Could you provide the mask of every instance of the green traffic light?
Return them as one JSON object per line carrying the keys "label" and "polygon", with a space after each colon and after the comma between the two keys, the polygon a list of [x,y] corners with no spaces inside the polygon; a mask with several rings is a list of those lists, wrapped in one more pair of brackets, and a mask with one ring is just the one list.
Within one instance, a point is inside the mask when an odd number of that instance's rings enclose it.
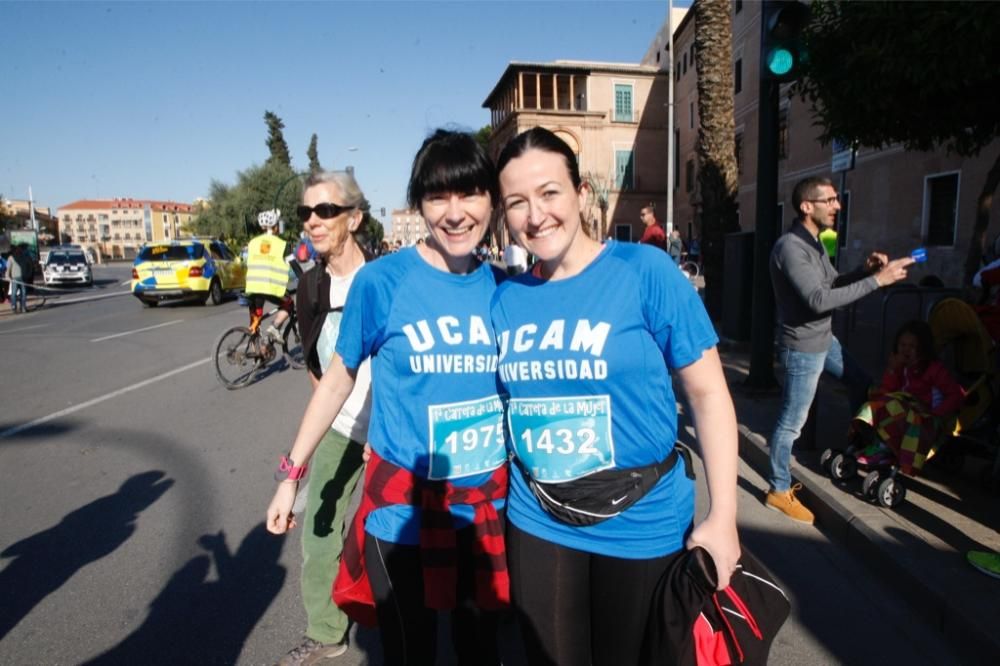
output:
{"label": "green traffic light", "polygon": [[794,57],[790,50],[786,48],[780,47],[774,49],[767,54],[767,67],[769,72],[776,76],[782,76],[790,72],[794,64]]}

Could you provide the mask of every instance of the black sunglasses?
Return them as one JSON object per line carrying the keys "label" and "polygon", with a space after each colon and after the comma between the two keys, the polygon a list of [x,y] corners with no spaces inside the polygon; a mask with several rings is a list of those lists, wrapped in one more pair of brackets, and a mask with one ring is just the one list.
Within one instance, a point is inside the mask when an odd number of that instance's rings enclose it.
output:
{"label": "black sunglasses", "polygon": [[343,206],[331,203],[322,203],[312,207],[301,205],[297,206],[296,213],[300,221],[305,222],[310,219],[313,212],[320,218],[326,220],[334,218],[345,212],[353,210],[357,206]]}

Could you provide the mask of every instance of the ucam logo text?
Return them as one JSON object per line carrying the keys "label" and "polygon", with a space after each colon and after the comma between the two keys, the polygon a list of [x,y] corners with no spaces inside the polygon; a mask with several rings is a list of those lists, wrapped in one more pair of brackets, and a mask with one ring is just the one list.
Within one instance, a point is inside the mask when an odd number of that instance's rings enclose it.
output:
{"label": "ucam logo text", "polygon": [[425,320],[421,320],[413,324],[406,324],[402,328],[414,352],[420,353],[429,351],[435,347],[438,342],[451,346],[465,344],[473,345],[480,344],[492,347],[494,345],[489,329],[481,317],[474,315],[470,316],[464,327],[461,322],[456,316],[446,315],[437,318],[432,324]]}
{"label": "ucam logo text", "polygon": [[516,353],[523,353],[533,349],[557,351],[566,349],[587,352],[596,357],[600,357],[612,326],[606,322],[599,322],[594,325],[587,319],[577,320],[571,336],[567,337],[566,320],[556,319],[551,322],[543,334],[539,338],[539,327],[532,323],[522,325],[513,331],[513,337],[510,330],[501,331],[498,338],[500,349],[499,357],[501,361],[505,358],[509,347]]}

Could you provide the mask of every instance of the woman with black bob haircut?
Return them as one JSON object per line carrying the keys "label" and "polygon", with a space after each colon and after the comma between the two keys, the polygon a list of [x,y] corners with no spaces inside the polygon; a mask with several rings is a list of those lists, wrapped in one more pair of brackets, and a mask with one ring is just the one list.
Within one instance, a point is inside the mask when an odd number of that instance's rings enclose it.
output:
{"label": "woman with black bob haircut", "polygon": [[[571,149],[550,131],[537,127],[515,137],[501,152],[498,163],[501,204],[512,238],[538,259],[530,272],[510,278],[498,287],[490,309],[499,350],[498,381],[506,405],[511,449],[514,453],[506,517],[512,601],[531,664],[586,664],[614,666],[642,663],[644,642],[660,626],[650,612],[653,593],[663,573],[688,549],[701,546],[715,565],[719,590],[726,586],[740,556],[736,525],[737,431],[735,414],[716,347],[718,339],[698,295],[683,274],[654,247],[608,240],[604,244],[585,235],[582,215],[589,193]],[[711,506],[705,520],[694,526],[694,485],[689,455],[677,444],[677,407],[671,381],[676,378],[686,394],[706,471]]]}
{"label": "woman with black bob haircut", "polygon": [[[428,227],[426,241],[367,264],[354,279],[347,298],[333,357],[309,404],[287,460],[293,471],[302,469],[343,404],[363,360],[372,359],[372,403],[368,439],[372,453],[365,472],[364,496],[346,541],[333,598],[356,622],[379,625],[386,664],[434,664],[437,611],[451,610],[452,642],[460,664],[499,664],[496,635],[499,614],[509,597],[501,517],[508,483],[501,403],[496,391],[496,343],[489,322],[489,302],[504,273],[475,259],[472,251],[487,232],[496,195],[496,173],[490,158],[470,134],[440,129],[424,141],[414,160],[408,190],[409,204],[420,211]],[[294,485],[281,482],[266,515],[269,531],[284,532],[292,519]]]}
{"label": "woman with black bob haircut", "polygon": [[439,129],[427,139],[415,157],[407,193],[407,200],[410,207],[415,210],[421,209],[422,201],[427,194],[451,191],[470,194],[475,193],[488,194],[492,203],[497,200],[498,192],[495,167],[484,150],[473,150],[469,142],[472,137],[465,133]]}

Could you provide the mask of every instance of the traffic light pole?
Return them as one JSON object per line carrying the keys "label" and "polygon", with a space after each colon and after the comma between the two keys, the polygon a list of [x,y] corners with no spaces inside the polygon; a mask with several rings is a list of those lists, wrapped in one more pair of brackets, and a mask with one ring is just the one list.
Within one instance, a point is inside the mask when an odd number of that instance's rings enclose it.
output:
{"label": "traffic light pole", "polygon": [[[753,309],[751,333],[751,356],[748,376],[745,384],[749,388],[764,390],[774,388],[777,384],[774,374],[774,343],[775,305],[769,271],[769,259],[771,250],[778,236],[780,221],[776,219],[778,180],[778,120],[780,83],[761,73],[759,86],[758,125],[757,193],[754,244]],[[762,39],[767,26],[762,20]]]}

